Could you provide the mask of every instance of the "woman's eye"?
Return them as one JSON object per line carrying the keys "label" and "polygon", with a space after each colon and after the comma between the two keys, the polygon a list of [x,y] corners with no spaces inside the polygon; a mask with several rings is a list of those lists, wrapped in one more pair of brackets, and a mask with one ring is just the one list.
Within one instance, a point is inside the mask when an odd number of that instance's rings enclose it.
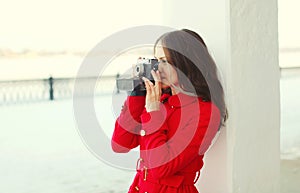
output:
{"label": "woman's eye", "polygon": [[165,60],[161,60],[161,63],[167,63],[167,61]]}

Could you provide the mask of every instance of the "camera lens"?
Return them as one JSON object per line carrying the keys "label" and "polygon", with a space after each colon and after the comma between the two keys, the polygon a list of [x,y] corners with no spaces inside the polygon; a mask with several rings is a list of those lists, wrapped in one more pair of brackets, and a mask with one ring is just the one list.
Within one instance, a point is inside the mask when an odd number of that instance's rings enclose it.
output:
{"label": "camera lens", "polygon": [[156,62],[153,66],[153,70],[155,71],[159,70],[158,69],[159,62]]}

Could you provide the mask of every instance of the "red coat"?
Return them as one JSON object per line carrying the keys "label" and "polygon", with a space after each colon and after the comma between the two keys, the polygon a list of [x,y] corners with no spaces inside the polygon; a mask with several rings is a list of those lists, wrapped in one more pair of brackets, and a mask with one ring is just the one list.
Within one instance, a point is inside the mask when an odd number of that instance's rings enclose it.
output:
{"label": "red coat", "polygon": [[145,98],[141,96],[132,96],[128,97],[124,104],[122,111],[115,124],[115,129],[112,138],[112,147],[115,152],[124,153],[140,145],[140,158],[138,161],[137,173],[129,191],[131,193],[139,192],[156,193],[194,193],[198,192],[194,184],[195,178],[199,177],[201,169],[203,165],[203,156],[217,132],[220,125],[220,113],[218,108],[211,102],[207,102],[199,98],[181,94],[172,96],[165,94],[161,97],[161,106],[160,111],[155,111],[147,113],[144,107],[145,103]]}

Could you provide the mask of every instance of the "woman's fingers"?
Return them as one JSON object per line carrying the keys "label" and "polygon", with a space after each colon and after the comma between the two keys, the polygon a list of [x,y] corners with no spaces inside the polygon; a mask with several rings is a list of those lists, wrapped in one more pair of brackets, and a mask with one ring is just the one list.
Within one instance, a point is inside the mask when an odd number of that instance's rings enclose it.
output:
{"label": "woman's fingers", "polygon": [[161,92],[161,79],[160,74],[158,70],[156,71],[152,70],[151,73],[155,81],[155,89],[158,95],[160,96]]}
{"label": "woman's fingers", "polygon": [[[156,81],[155,85],[148,79],[144,77],[141,79],[143,79],[145,84],[146,90],[146,105],[145,103],[146,111],[149,112],[159,110],[159,104],[161,92],[160,85],[158,85],[159,83],[159,81]],[[158,80],[156,79],[160,76],[156,76],[155,79]]]}
{"label": "woman's fingers", "polygon": [[154,79],[155,83],[156,85],[156,83],[160,83],[161,81],[160,75],[158,69],[157,71],[151,70],[151,73]]}
{"label": "woman's fingers", "polygon": [[147,93],[150,94],[152,93],[153,85],[153,83],[148,79],[144,77],[141,78],[143,79],[145,84],[146,90]]}

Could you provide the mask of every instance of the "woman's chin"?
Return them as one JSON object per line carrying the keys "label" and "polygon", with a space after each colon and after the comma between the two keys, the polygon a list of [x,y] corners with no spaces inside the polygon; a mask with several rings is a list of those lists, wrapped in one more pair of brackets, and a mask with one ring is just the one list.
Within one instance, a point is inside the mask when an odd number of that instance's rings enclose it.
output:
{"label": "woman's chin", "polygon": [[161,84],[161,88],[164,89],[169,88],[171,86],[162,82]]}

